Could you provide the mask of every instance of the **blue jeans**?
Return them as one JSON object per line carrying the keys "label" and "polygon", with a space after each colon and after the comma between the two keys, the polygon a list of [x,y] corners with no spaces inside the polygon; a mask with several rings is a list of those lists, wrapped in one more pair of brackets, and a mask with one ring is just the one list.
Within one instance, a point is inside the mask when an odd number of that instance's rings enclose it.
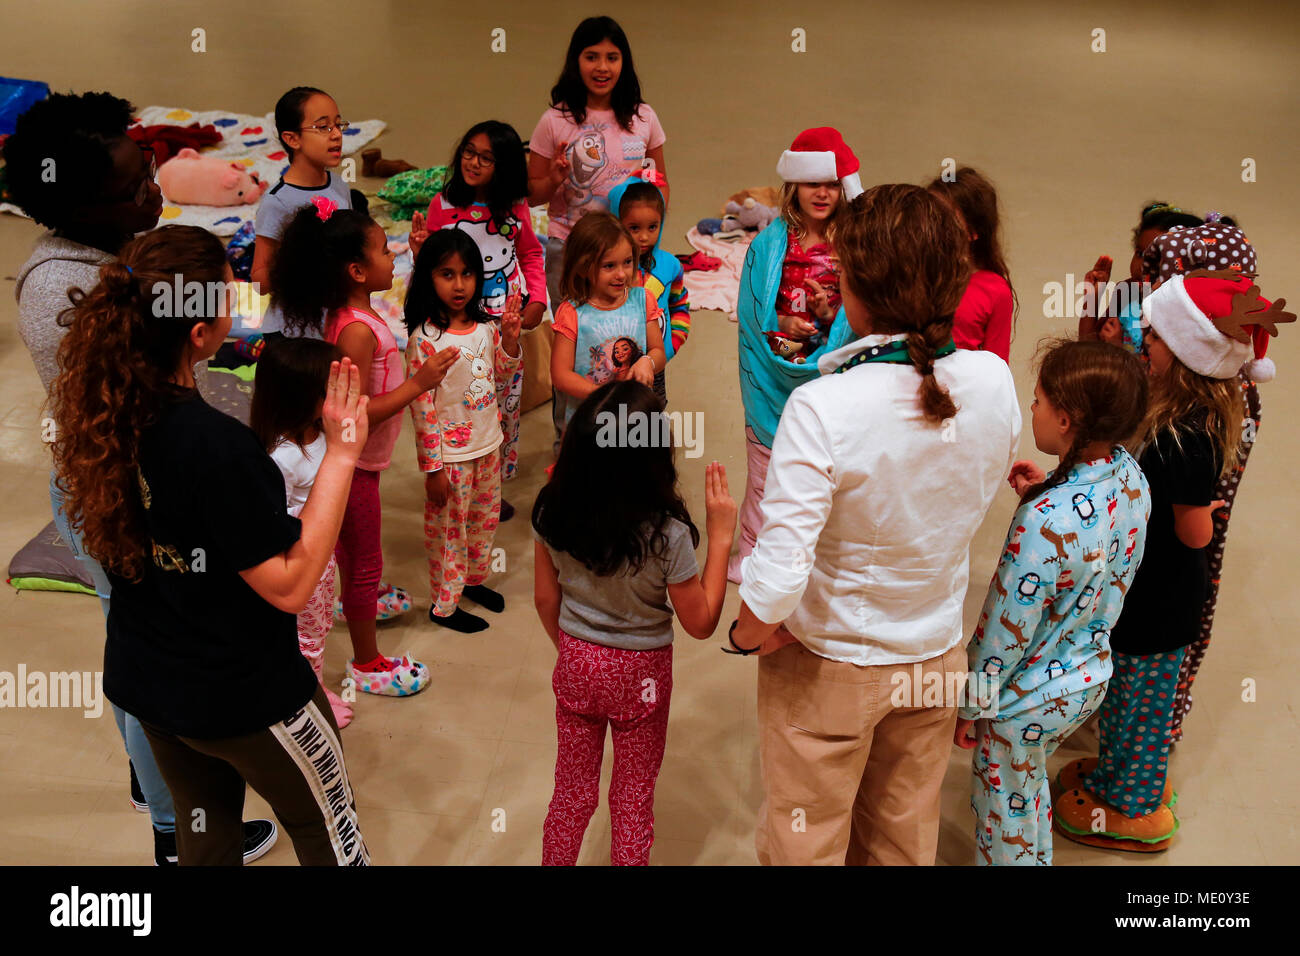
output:
{"label": "blue jeans", "polygon": [[[138,720],[112,704],[115,721],[122,736],[128,756],[133,764],[141,789],[148,803],[154,829],[165,832],[173,832],[175,828],[174,808],[171,795],[158,768],[150,745]],[[51,473],[50,496],[55,523],[64,541],[92,580],[106,619],[110,608],[111,585],[100,563],[82,550],[82,538],[80,532],[71,527],[64,509],[65,497]]]}

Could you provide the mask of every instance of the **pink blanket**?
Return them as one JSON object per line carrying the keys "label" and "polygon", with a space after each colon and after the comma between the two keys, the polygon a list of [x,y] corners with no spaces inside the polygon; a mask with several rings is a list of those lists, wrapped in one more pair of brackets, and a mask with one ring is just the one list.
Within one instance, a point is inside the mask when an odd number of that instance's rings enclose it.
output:
{"label": "pink blanket", "polygon": [[720,241],[711,236],[702,236],[693,226],[685,236],[692,247],[720,260],[722,264],[719,269],[712,271],[690,271],[685,273],[684,282],[688,292],[692,310],[716,310],[725,312],[731,321],[737,321],[736,308],[742,268],[752,237],[727,241]]}

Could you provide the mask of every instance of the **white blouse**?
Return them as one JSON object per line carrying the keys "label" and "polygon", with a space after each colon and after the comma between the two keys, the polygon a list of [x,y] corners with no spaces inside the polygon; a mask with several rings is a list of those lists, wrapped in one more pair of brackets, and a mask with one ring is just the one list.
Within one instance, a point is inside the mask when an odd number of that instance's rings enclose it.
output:
{"label": "white blouse", "polygon": [[910,364],[867,363],[838,374],[829,374],[861,350],[906,337],[871,334],[822,357],[818,364],[823,376],[796,389],[785,406],[773,446],[762,507],[763,524],[752,554],[742,563],[741,597],[761,621],[781,622],[813,652],[833,660],[869,665],[917,662],[943,654],[962,640],[962,611],[968,580],[968,547],[1009,470],[1017,449],[1022,419],[1008,365],[993,353],[961,350],[936,362],[935,375],[959,407],[956,416],[938,425],[924,420],[919,399],[919,376]]}

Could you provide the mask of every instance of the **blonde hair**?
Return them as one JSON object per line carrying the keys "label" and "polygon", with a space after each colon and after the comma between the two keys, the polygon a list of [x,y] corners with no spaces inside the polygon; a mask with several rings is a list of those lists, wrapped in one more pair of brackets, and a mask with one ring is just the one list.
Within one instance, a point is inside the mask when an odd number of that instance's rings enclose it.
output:
{"label": "blonde hair", "polygon": [[587,214],[574,225],[566,241],[562,270],[559,286],[561,296],[580,305],[590,300],[602,257],[622,241],[627,241],[635,259],[637,247],[630,234],[618,219],[610,213],[601,211]]}
{"label": "blonde hair", "polygon": [[[808,228],[808,218],[799,205],[797,189],[800,183],[789,182],[782,184],[779,201],[779,216],[793,230],[800,241],[806,236]],[[825,225],[824,234],[826,243],[832,250],[836,250],[836,242],[839,231],[848,214],[849,201],[845,198],[841,185],[839,197]]]}
{"label": "blonde hair", "polygon": [[[1176,446],[1181,449],[1181,434],[1201,427],[1210,437],[1220,460],[1219,478],[1228,477],[1238,466],[1245,411],[1240,378],[1214,379],[1195,372],[1182,363],[1175,355],[1172,359],[1168,372],[1153,382],[1150,404],[1140,434],[1144,443],[1153,443],[1163,431],[1168,430]],[[1204,423],[1200,425],[1201,413],[1205,414]]]}

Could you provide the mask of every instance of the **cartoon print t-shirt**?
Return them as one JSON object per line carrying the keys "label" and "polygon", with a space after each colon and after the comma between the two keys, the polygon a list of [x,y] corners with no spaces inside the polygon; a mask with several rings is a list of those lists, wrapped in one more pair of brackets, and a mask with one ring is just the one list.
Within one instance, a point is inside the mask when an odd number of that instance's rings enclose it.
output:
{"label": "cartoon print t-shirt", "polygon": [[462,230],[475,240],[483,262],[484,282],[482,301],[483,311],[495,318],[501,316],[508,296],[518,292],[526,303],[539,297],[546,302],[544,253],[531,225],[531,216],[525,202],[516,203],[504,223],[497,223],[486,205],[478,202],[464,208],[454,206],[440,193],[431,203],[427,215],[427,229],[454,228]]}
{"label": "cartoon print t-shirt", "polygon": [[441,330],[426,322],[411,335],[406,350],[408,375],[414,375],[427,359],[445,348],[458,348],[461,356],[450,368],[437,389],[422,393],[410,406],[416,438],[418,464],[422,472],[441,470],[442,464],[472,460],[486,455],[499,447],[503,439],[497,395],[497,381],[507,381],[522,365],[522,354],[512,357],[505,353],[498,328],[491,322],[481,322],[465,331]]}
{"label": "cartoon print t-shirt", "polygon": [[[662,314],[657,303],[644,287],[632,287],[622,305],[613,309],[600,309],[588,302],[578,306],[569,300],[561,304],[555,315],[554,332],[575,341],[574,371],[595,384],[603,384],[624,369],[628,369],[646,353],[646,324],[652,319],[658,322]],[[581,400],[558,393],[566,402],[565,419],[566,425]]]}
{"label": "cartoon print t-shirt", "polygon": [[547,110],[540,119],[528,143],[531,152],[548,160],[554,159],[560,143],[567,143],[566,154],[570,167],[568,177],[556,191],[549,205],[549,237],[565,240],[575,222],[592,210],[608,211],[608,193],[619,183],[645,166],[647,154],[665,143],[665,134],[653,109],[642,103],[629,131],[619,127],[614,111],[588,110],[583,124],[576,124],[570,115],[554,107]]}

